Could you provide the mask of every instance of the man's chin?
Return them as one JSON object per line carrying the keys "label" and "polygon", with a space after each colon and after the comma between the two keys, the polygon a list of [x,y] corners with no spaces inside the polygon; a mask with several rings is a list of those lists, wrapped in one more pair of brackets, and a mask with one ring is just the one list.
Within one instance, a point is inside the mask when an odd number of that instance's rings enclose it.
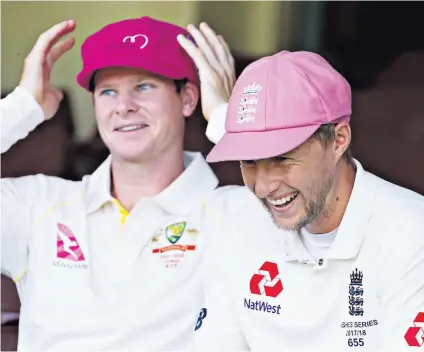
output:
{"label": "man's chin", "polygon": [[152,158],[152,153],[150,153],[146,150],[120,150],[111,153],[113,158],[127,163],[136,163],[145,162],[151,158]]}
{"label": "man's chin", "polygon": [[297,216],[294,218],[287,219],[283,219],[273,216],[272,216],[274,224],[279,228],[286,231],[290,231],[299,232],[302,227],[302,220],[301,218]]}
{"label": "man's chin", "polygon": [[267,211],[273,222],[275,226],[282,230],[289,231],[293,231],[298,232],[301,228],[303,224],[303,218],[299,213],[298,215],[287,218],[278,217],[269,207],[266,203],[262,202],[262,203],[264,207]]}

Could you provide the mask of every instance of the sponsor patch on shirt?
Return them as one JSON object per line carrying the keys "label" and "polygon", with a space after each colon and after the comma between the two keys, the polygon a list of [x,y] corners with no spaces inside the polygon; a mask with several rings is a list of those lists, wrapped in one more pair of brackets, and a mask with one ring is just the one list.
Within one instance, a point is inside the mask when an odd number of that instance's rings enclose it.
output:
{"label": "sponsor patch on shirt", "polygon": [[364,273],[356,267],[350,274],[350,280],[348,290],[348,313],[351,318],[347,321],[343,321],[341,324],[341,328],[345,330],[346,343],[348,347],[362,347],[367,345],[367,336],[371,332],[368,330],[378,325],[378,319],[366,319],[365,309],[364,294]]}
{"label": "sponsor patch on shirt", "polygon": [[195,229],[191,229],[187,227],[187,222],[183,221],[177,222],[165,226],[158,231],[152,239],[152,254],[159,255],[161,258],[166,268],[176,268],[181,261],[185,256],[186,252],[195,251],[196,249],[196,244],[195,237],[200,233]]}
{"label": "sponsor patch on shirt", "polygon": [[[277,298],[283,291],[283,286],[278,267],[276,263],[267,261],[262,264],[257,273],[253,274],[250,280],[249,288],[252,295],[257,295],[272,298]],[[249,299],[244,298],[244,307],[253,310],[261,312],[280,315],[281,305],[274,305],[265,301]]]}

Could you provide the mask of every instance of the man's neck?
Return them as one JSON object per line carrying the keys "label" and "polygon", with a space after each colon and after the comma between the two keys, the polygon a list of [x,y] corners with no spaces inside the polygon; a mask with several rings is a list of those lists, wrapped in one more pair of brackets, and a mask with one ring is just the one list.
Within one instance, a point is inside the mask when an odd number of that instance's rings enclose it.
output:
{"label": "man's neck", "polygon": [[327,204],[329,205],[323,215],[310,225],[306,226],[306,230],[310,233],[317,234],[324,234],[333,231],[339,227],[346,210],[353,188],[355,180],[356,170],[352,165],[345,162],[341,162],[337,178],[335,181],[335,186],[331,194]]}
{"label": "man's neck", "polygon": [[176,179],[181,175],[184,170],[183,159],[183,152],[178,154],[174,153],[158,158],[153,158],[147,161],[130,163],[119,159],[112,159],[111,171],[112,183],[112,194],[121,204],[127,211],[131,211],[137,202],[142,198],[155,196],[164,190]]}

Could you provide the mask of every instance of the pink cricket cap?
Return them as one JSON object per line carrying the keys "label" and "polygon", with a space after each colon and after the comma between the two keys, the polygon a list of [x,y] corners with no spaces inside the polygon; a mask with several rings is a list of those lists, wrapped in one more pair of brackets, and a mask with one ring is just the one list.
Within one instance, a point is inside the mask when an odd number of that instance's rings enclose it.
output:
{"label": "pink cricket cap", "polygon": [[293,150],[307,140],[322,124],[335,123],[345,120],[350,120],[351,110],[351,91],[349,83],[324,59],[319,55],[309,52],[295,52],[283,51],[271,56],[265,57],[247,66],[238,79],[232,93],[228,106],[226,118],[226,132],[206,158],[208,162],[213,162],[235,160],[253,160],[264,159],[278,156]]}
{"label": "pink cricket cap", "polygon": [[193,61],[177,41],[177,36],[181,34],[194,41],[186,30],[178,26],[148,17],[143,17],[135,19],[128,19],[107,25],[87,38],[82,45],[81,50],[83,67],[77,78],[78,85],[89,91],[90,81],[97,70],[110,67],[124,67],[139,68],[170,79],[187,79],[195,84],[199,85],[197,69]]}

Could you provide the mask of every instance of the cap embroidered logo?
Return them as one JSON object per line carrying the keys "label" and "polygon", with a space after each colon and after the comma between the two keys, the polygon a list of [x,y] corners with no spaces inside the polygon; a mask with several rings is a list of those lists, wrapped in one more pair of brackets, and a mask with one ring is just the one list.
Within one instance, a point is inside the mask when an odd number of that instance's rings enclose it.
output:
{"label": "cap embroidered logo", "polygon": [[266,296],[275,298],[283,291],[283,287],[281,279],[279,277],[279,272],[278,267],[276,263],[266,261],[260,268],[258,273],[253,275],[250,281],[250,291],[252,294],[261,295],[265,294]]}
{"label": "cap embroidered logo", "polygon": [[255,106],[258,102],[258,95],[262,88],[262,86],[254,82],[253,83],[243,88],[243,94],[240,101],[239,106],[237,113],[238,114],[237,123],[241,123],[254,122],[255,120],[256,107]]}
{"label": "cap embroidered logo", "polygon": [[136,38],[140,37],[143,38],[144,42],[140,47],[140,49],[142,49],[147,46],[149,40],[147,36],[143,34],[138,34],[131,36],[127,36],[123,39],[123,43],[125,43],[129,38],[131,43],[136,43]]}

